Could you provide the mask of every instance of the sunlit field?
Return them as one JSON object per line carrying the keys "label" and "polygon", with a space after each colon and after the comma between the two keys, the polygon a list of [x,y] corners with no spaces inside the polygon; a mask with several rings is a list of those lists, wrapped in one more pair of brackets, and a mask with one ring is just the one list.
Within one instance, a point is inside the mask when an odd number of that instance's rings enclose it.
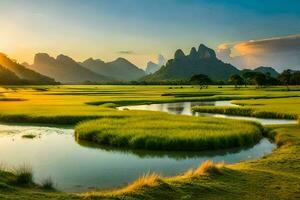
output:
{"label": "sunlit field", "polygon": [[[200,90],[199,86],[102,86],[39,86],[9,87],[1,88],[1,98],[5,100],[0,101],[0,120],[10,122],[32,122],[43,123],[66,124],[74,124],[84,119],[111,116],[118,116],[123,114],[115,110],[114,106],[144,104],[158,102],[199,101],[233,100],[248,99],[255,99],[255,103],[258,99],[273,98],[259,101],[264,105],[251,105],[251,108],[258,109],[258,111],[272,112],[282,114],[295,115],[299,114],[299,105],[300,87],[292,87],[291,91],[287,91],[285,87],[277,87],[257,89],[254,87],[235,89],[234,86],[226,86],[220,89],[216,86],[209,86],[209,88]],[[284,102],[283,106],[280,102]],[[273,108],[276,107],[276,112]]]}
{"label": "sunlit field", "polygon": [[[90,142],[116,148],[159,150],[180,150],[197,151],[246,146],[257,142],[263,137],[267,137],[279,146],[274,152],[260,159],[248,161],[230,165],[208,161],[196,169],[192,169],[173,177],[165,177],[155,173],[142,176],[134,182],[123,188],[74,194],[56,191],[54,182],[49,177],[38,184],[33,182],[34,170],[27,164],[14,168],[3,165],[0,171],[0,198],[7,199],[169,199],[223,199],[239,198],[242,193],[245,199],[278,199],[294,199],[298,197],[300,177],[299,142],[299,124],[289,125],[263,126],[253,122],[215,118],[172,115],[161,112],[148,111],[118,110],[118,106],[171,102],[229,100],[241,107],[219,107],[205,106],[193,107],[197,111],[269,118],[292,119],[298,119],[300,114],[300,87],[290,87],[289,91],[284,87],[275,87],[257,88],[252,86],[237,88],[233,86],[225,86],[221,88],[214,86],[210,86],[206,89],[201,89],[197,86],[114,86],[88,85],[84,86],[70,85],[61,85],[57,86],[8,86],[0,88],[0,122],[5,123],[41,124],[54,125],[70,125],[75,128],[75,135],[77,140]],[[34,139],[30,134],[23,136],[28,140]]]}

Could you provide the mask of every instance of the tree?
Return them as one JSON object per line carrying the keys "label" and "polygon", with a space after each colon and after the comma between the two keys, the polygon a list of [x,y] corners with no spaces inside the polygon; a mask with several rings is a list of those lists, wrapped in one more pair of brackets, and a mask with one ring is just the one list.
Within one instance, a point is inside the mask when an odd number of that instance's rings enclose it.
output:
{"label": "tree", "polygon": [[248,84],[249,85],[253,84],[253,80],[252,80],[256,73],[256,72],[251,71],[247,71],[243,73],[242,72],[242,76],[244,80],[245,88]]}
{"label": "tree", "polygon": [[290,81],[292,85],[300,85],[300,71],[296,71],[292,74],[291,79]]}
{"label": "tree", "polygon": [[289,90],[289,84],[291,83],[292,73],[292,72],[289,68],[288,70],[284,70],[278,77],[278,79],[282,84],[287,86],[287,90]]}
{"label": "tree", "polygon": [[231,76],[230,77],[229,81],[233,84],[234,84],[237,89],[238,85],[243,85],[244,83],[244,79],[240,76],[241,75],[235,74]]}
{"label": "tree", "polygon": [[279,85],[279,81],[275,78],[274,78],[269,72],[265,74],[266,81],[266,85]]}
{"label": "tree", "polygon": [[203,74],[196,74],[198,75],[193,75],[190,80],[191,83],[194,84],[200,85],[202,87],[200,88],[205,87],[207,88],[210,83],[211,85],[212,81],[207,75]]}
{"label": "tree", "polygon": [[253,80],[254,84],[258,86],[258,87],[261,86],[266,85],[266,83],[267,83],[265,74],[261,73],[255,73],[255,76],[254,74]]}

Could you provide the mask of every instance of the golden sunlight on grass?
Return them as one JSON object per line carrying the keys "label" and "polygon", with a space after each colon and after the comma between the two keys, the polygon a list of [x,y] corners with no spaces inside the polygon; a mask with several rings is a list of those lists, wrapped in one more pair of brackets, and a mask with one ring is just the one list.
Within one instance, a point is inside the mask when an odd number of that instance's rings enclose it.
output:
{"label": "golden sunlight on grass", "polygon": [[140,177],[132,183],[125,187],[120,189],[104,191],[96,191],[84,193],[83,196],[89,198],[93,199],[95,198],[109,196],[114,196],[131,193],[137,192],[137,191],[146,187],[150,187],[159,186],[159,185],[164,183],[165,182],[172,182],[181,181],[185,179],[195,178],[196,177],[206,175],[221,174],[221,173],[220,169],[224,167],[224,162],[216,163],[210,160],[208,160],[204,162],[196,169],[191,169],[184,173],[180,175],[172,177],[161,177],[159,174],[155,173],[149,173]]}
{"label": "golden sunlight on grass", "polygon": [[90,192],[83,194],[83,196],[91,198],[102,196],[108,196],[121,195],[121,194],[133,192],[141,188],[149,186],[150,188],[159,184],[160,177],[161,176],[156,173],[149,173],[140,177],[132,183],[127,186],[123,188],[114,190],[112,191],[108,190],[108,191]]}
{"label": "golden sunlight on grass", "polygon": [[206,160],[206,161],[202,163],[199,167],[195,169],[191,169],[187,171],[181,175],[180,175],[170,178],[168,178],[172,181],[183,179],[191,178],[203,175],[218,174],[219,174],[222,172],[219,170],[225,166],[225,162],[215,163],[214,162],[210,160]]}

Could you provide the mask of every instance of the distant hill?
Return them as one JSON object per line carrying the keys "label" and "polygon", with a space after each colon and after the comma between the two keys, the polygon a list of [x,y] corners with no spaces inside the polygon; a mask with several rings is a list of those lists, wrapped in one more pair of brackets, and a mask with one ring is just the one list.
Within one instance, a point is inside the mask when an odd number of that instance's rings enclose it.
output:
{"label": "distant hill", "polygon": [[202,44],[198,47],[198,51],[194,46],[191,50],[189,55],[185,55],[181,49],[179,49],[175,52],[174,59],[168,60],[165,66],[163,66],[156,72],[144,77],[140,80],[149,81],[177,80],[187,79],[196,74],[205,74],[214,80],[226,80],[233,74],[238,74],[239,70],[230,64],[227,64],[218,59],[217,58],[214,50],[211,49]]}
{"label": "distant hill", "polygon": [[[4,54],[0,53],[0,64],[1,66],[6,68],[8,70],[3,70],[2,68],[2,74],[6,74],[12,78],[13,80],[17,79],[13,76],[16,75],[19,79],[24,81],[29,84],[57,84],[53,78],[50,78],[34,71],[14,61],[9,58]],[[10,72],[6,71],[9,70]],[[12,74],[13,73],[15,75],[12,75]]]}
{"label": "distant hill", "polygon": [[55,58],[51,57],[45,53],[39,53],[35,55],[33,66],[31,64],[30,68],[42,74],[48,75],[63,83],[74,83],[97,82],[101,82],[112,81],[113,79],[96,73],[80,65],[70,57],[64,55],[60,55]]}
{"label": "distant hill", "polygon": [[274,68],[270,67],[267,67],[261,66],[257,68],[252,71],[264,73],[265,74],[270,73],[271,76],[275,78],[279,76],[279,74]]}
{"label": "distant hill", "polygon": [[79,64],[80,64],[86,68],[96,73],[111,77],[115,79],[115,80],[124,81],[136,80],[144,76],[145,72],[127,60],[123,58],[119,58],[111,62],[106,63],[99,59],[96,59],[90,58]]}
{"label": "distant hill", "polygon": [[17,84],[21,84],[22,82],[22,81],[16,74],[9,70],[7,68],[0,65],[0,84],[11,85]]}
{"label": "distant hill", "polygon": [[147,64],[147,66],[145,70],[146,74],[151,74],[159,70],[161,66],[151,61],[150,60]]}

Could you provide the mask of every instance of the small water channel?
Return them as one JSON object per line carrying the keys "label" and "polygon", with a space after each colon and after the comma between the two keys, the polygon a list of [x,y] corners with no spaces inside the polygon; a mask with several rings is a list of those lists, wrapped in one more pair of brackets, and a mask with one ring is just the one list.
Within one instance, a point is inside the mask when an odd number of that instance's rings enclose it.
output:
{"label": "small water channel", "polygon": [[[88,143],[76,143],[74,136],[74,130],[71,128],[61,128],[32,126],[12,125],[0,124],[0,162],[10,167],[22,164],[28,164],[32,166],[34,170],[34,178],[37,183],[47,177],[51,176],[59,190],[77,192],[123,186],[134,180],[138,177],[149,172],[156,172],[166,176],[172,176],[198,166],[204,161],[208,159],[212,160],[216,162],[221,161],[228,163],[234,163],[246,160],[259,158],[272,152],[277,146],[265,138],[258,143],[252,146],[219,151],[195,152],[170,152],[148,151],[109,148]],[[185,103],[155,104],[139,106],[127,106],[127,108],[132,109],[155,110],[164,111],[174,114],[199,115],[192,112],[191,107],[195,105],[230,105],[230,102],[203,102],[199,103],[183,102]],[[27,134],[32,134],[37,137],[30,139],[21,137]],[[124,107],[118,109],[124,109]]]}
{"label": "small water channel", "polygon": [[295,124],[298,122],[295,120],[277,119],[259,118],[253,117],[237,116],[221,114],[206,113],[196,112],[192,111],[192,107],[197,106],[233,106],[235,107],[239,105],[233,104],[229,101],[212,101],[210,102],[186,102],[168,103],[152,104],[144,105],[126,106],[118,107],[119,110],[129,109],[130,110],[140,110],[159,111],[166,112],[172,114],[183,115],[202,116],[217,117],[234,119],[238,119],[255,121],[259,122],[264,125],[277,124]]}

